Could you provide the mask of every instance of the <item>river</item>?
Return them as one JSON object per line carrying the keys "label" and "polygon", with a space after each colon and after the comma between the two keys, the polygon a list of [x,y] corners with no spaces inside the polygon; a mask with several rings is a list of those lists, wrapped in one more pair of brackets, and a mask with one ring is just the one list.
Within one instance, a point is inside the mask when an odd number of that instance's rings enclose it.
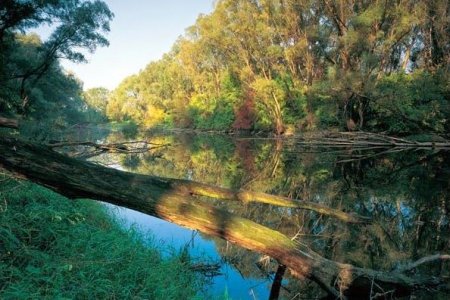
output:
{"label": "river", "polygon": [[[390,270],[429,254],[450,252],[449,226],[450,156],[448,152],[436,150],[365,149],[339,148],[313,148],[300,145],[293,139],[265,139],[206,134],[183,133],[179,134],[155,134],[138,137],[151,143],[155,149],[149,152],[123,155],[104,155],[95,159],[116,168],[138,173],[193,180],[228,188],[249,190],[274,194],[320,203],[338,209],[370,217],[374,220],[370,225],[351,225],[311,211],[282,208],[261,204],[247,204],[226,202],[214,200],[215,205],[279,231],[316,251],[328,259],[373,269]],[[221,298],[226,295],[233,299],[268,299],[278,266],[276,262],[267,257],[243,249],[228,242],[123,208],[117,208],[113,211],[129,226],[136,226],[141,230],[152,233],[157,244],[162,244],[167,252],[187,250],[194,262],[220,263],[219,273],[212,277],[204,294]],[[310,281],[294,279],[286,272],[281,285],[280,299],[315,299],[325,295],[319,287]],[[432,263],[420,269],[434,275],[449,276],[448,263]],[[127,137],[120,133],[113,133],[107,138],[107,142],[123,141]],[[445,295],[428,293],[416,295],[421,298],[445,299]]]}

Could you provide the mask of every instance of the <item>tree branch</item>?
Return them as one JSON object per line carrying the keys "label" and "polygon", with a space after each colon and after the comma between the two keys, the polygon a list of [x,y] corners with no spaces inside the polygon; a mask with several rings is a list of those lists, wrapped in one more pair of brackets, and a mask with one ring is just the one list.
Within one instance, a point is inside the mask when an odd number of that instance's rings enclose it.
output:
{"label": "tree branch", "polygon": [[442,254],[434,254],[436,255],[432,255],[421,258],[416,261],[409,264],[403,266],[395,270],[397,272],[404,273],[416,268],[423,264],[429,263],[437,261],[450,260],[450,255]]}

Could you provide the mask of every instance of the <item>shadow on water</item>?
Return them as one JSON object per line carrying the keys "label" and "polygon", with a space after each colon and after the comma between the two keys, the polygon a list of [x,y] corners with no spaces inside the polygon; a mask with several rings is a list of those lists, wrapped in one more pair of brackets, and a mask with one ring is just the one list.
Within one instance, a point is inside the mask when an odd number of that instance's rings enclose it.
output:
{"label": "shadow on water", "polygon": [[[401,151],[339,149],[306,149],[285,141],[245,139],[232,139],[225,136],[191,135],[148,136],[153,143],[167,143],[173,146],[149,153],[107,158],[117,162],[124,168],[138,173],[193,180],[236,189],[243,188],[254,191],[272,193],[315,202],[346,211],[372,217],[373,223],[369,225],[348,225],[310,211],[282,208],[253,203],[226,202],[197,199],[217,208],[223,208],[232,213],[277,230],[303,244],[329,259],[352,264],[361,267],[384,270],[400,269],[405,264],[433,253],[448,253],[450,248],[449,233],[450,156],[448,152],[420,150]],[[325,295],[318,285],[309,281],[297,281],[277,263],[260,255],[243,249],[223,240],[199,234],[192,238],[192,231],[161,221],[150,220],[148,216],[137,218],[134,212],[126,211],[123,216],[138,224],[145,230],[150,229],[158,238],[181,248],[188,243],[192,257],[207,257],[224,262],[221,272],[227,275],[214,277],[210,292],[217,296],[227,293],[233,298],[240,299],[306,299],[317,299]],[[416,269],[437,276],[449,276],[448,262],[438,262]],[[418,293],[414,297],[426,299],[447,299],[442,293]],[[225,237],[229,220],[222,215],[216,216]],[[183,205],[180,214],[188,214],[191,206]],[[374,287],[372,295],[387,293]],[[113,135],[109,141],[115,141]]]}

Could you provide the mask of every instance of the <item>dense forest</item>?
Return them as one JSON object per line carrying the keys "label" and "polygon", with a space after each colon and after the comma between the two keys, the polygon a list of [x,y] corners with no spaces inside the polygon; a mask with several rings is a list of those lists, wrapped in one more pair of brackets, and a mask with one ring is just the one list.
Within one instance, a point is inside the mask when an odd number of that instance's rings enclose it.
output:
{"label": "dense forest", "polygon": [[[102,2],[83,2],[83,8],[76,10],[78,1],[69,1],[65,7],[61,1],[26,2],[2,1],[0,29],[0,111],[61,126],[71,123],[106,121],[104,115],[115,121],[131,120],[144,127],[187,128],[205,130],[267,132],[278,134],[320,129],[361,130],[404,135],[428,132],[441,134],[449,131],[448,117],[450,113],[449,96],[450,27],[449,21],[450,5],[445,0],[431,1],[315,1],[293,0],[261,1],[219,0],[211,14],[201,16],[160,60],[152,62],[139,73],[127,78],[112,92],[100,87],[83,92],[82,84],[75,76],[63,70],[58,60],[62,58],[77,62],[86,61],[83,50],[94,51],[97,46],[106,46],[108,42],[102,32],[107,32],[112,14]],[[41,24],[59,24],[45,43],[36,35],[22,33]]]}
{"label": "dense forest", "polygon": [[138,74],[126,78],[110,95],[106,113],[111,120],[130,120],[147,127],[162,124],[169,127],[232,131],[237,130],[264,131],[279,134],[307,130],[330,128],[384,132],[402,135],[427,132],[441,133],[448,132],[450,43],[449,22],[450,6],[446,0],[428,1],[400,0],[396,1],[262,0],[221,0],[216,2],[213,14],[201,16],[174,45],[171,51],[158,61],[152,62]]}

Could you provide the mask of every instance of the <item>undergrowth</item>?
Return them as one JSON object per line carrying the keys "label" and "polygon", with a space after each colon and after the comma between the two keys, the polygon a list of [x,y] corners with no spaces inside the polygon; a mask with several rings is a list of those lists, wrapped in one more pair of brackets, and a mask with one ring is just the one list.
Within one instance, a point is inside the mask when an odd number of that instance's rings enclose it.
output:
{"label": "undergrowth", "polygon": [[18,182],[0,177],[0,299],[182,299],[194,298],[202,284],[201,279],[189,269],[189,261],[182,255],[175,255],[169,258],[162,258],[155,245],[149,245],[149,237],[144,236],[137,230],[130,229],[124,230],[119,221],[110,216],[103,205],[89,200],[72,201],[40,186],[27,182]]}

